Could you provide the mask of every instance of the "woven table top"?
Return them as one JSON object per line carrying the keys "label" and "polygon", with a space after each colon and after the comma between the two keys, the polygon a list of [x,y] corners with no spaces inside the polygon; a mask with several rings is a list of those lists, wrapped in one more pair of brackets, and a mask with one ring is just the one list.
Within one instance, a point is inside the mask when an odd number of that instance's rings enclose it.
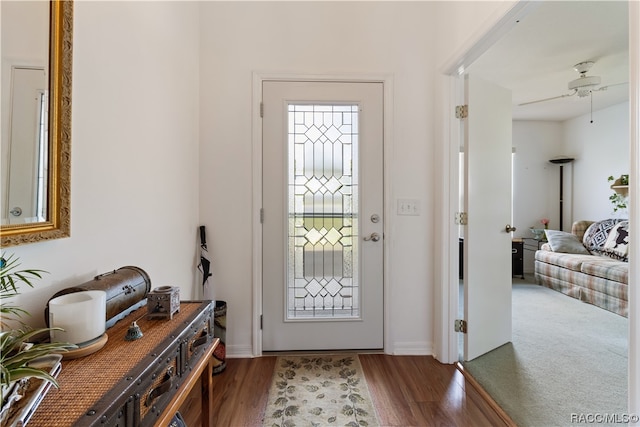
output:
{"label": "woven table top", "polygon": [[[52,387],[40,404],[28,424],[29,427],[64,427],[71,426],[106,393],[125,377],[127,373],[147,356],[175,330],[179,328],[188,317],[201,306],[202,302],[181,302],[179,312],[174,314],[172,319],[146,319],[147,307],[141,307],[107,330],[108,340],[104,347],[95,353],[76,359],[62,361],[63,368],[58,377],[59,389]],[[142,338],[131,342],[125,340],[128,329],[135,320],[143,333]]]}

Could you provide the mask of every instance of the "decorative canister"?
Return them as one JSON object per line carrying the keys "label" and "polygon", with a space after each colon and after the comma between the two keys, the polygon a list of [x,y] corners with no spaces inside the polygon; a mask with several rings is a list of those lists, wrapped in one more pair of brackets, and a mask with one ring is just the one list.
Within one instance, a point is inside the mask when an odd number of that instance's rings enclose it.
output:
{"label": "decorative canister", "polygon": [[175,286],[163,286],[153,289],[147,296],[147,318],[157,318],[172,319],[174,313],[179,312],[180,306],[179,287]]}

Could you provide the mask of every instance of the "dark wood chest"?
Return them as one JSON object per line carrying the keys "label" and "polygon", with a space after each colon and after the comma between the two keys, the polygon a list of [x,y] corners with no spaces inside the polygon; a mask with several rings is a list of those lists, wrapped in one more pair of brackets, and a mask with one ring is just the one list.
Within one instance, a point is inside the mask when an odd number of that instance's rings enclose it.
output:
{"label": "dark wood chest", "polygon": [[[135,310],[147,304],[147,296],[151,289],[151,281],[149,276],[143,269],[133,266],[125,266],[115,270],[98,275],[88,282],[61,290],[53,295],[50,300],[59,296],[76,292],[98,290],[105,291],[106,295],[106,327],[109,328]],[[45,309],[45,320],[49,326],[48,303]]]}
{"label": "dark wood chest", "polygon": [[[202,358],[210,355],[214,345],[213,328],[213,303],[209,301],[183,302],[180,306],[180,311],[170,319],[149,319],[146,315],[146,307],[136,310],[107,330],[108,342],[101,350],[85,357],[63,361],[62,371],[58,377],[59,389],[52,388],[42,401],[29,423],[30,427],[49,426],[108,426],[131,427],[156,425],[165,415],[167,406],[175,397],[196,366],[203,363]],[[143,332],[142,338],[132,341],[125,340],[126,333],[134,320]]]}

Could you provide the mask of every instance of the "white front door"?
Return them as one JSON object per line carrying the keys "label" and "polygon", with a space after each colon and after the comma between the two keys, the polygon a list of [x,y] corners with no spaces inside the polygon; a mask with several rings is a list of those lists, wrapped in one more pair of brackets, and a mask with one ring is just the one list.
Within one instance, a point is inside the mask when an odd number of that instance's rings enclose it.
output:
{"label": "white front door", "polygon": [[468,117],[464,120],[465,198],[468,225],[464,229],[464,288],[465,318],[467,322],[467,332],[464,339],[464,360],[470,360],[511,341],[511,233],[505,229],[511,222],[512,102],[510,91],[489,82],[467,76],[465,82],[465,103],[468,107]]}
{"label": "white front door", "polygon": [[262,86],[263,110],[263,351],[351,349],[381,349],[383,345],[383,84],[368,82],[305,82],[265,81]]}

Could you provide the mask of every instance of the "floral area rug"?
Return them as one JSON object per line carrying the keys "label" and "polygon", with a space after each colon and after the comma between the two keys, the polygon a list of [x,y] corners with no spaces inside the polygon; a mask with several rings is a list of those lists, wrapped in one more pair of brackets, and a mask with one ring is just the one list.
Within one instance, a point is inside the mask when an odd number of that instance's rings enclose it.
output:
{"label": "floral area rug", "polygon": [[264,427],[283,427],[306,426],[315,427],[338,426],[379,426],[371,398],[358,357],[354,354],[342,354],[338,355],[306,356],[281,356],[277,359],[263,424]]}

